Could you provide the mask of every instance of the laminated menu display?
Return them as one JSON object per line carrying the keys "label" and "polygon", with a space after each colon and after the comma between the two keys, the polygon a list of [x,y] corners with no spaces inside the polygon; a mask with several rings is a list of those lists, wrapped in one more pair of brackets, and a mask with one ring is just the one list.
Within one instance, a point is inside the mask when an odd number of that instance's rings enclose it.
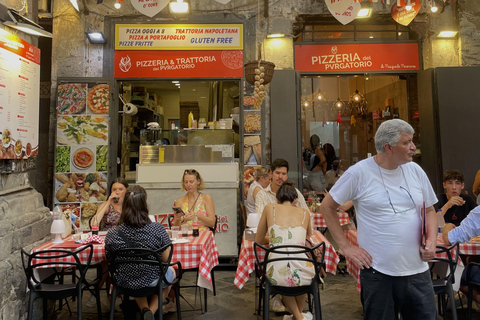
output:
{"label": "laminated menu display", "polygon": [[0,130],[1,134],[0,143],[0,159],[19,159],[33,157],[38,154],[38,132],[40,89],[40,49],[0,28]]}

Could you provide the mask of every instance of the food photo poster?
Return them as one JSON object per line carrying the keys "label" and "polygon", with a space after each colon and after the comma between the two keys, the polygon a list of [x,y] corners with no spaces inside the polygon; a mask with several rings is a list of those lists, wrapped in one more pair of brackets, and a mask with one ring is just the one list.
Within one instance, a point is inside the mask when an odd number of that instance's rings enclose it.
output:
{"label": "food photo poster", "polygon": [[73,227],[79,230],[88,230],[91,217],[95,214],[99,204],[107,199],[108,187],[107,166],[108,162],[109,108],[110,103],[109,98],[110,94],[109,85],[105,84],[75,83],[60,83],[57,90],[57,115],[54,194],[54,203],[59,204],[65,215],[71,219]]}

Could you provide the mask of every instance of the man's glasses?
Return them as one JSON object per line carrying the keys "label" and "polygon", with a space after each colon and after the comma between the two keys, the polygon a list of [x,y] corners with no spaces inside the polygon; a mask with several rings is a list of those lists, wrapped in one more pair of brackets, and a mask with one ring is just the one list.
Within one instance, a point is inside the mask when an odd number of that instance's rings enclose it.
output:
{"label": "man's glasses", "polygon": [[416,208],[416,205],[411,194],[410,193],[407,189],[401,186],[400,185],[400,189],[404,190],[409,196],[410,200],[411,199],[413,206],[413,207],[407,209],[399,210],[395,209],[395,208],[391,200],[388,190],[385,187],[385,190],[387,194],[390,206],[391,206],[395,214],[400,213],[405,213],[411,210]]}

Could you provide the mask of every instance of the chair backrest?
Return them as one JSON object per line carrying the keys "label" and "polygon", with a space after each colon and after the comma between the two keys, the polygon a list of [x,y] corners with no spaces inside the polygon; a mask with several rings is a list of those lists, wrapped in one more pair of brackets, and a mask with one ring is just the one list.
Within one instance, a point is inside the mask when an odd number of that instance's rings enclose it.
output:
{"label": "chair backrest", "polygon": [[[281,245],[267,248],[255,242],[254,245],[254,251],[257,265],[261,267],[261,272],[263,275],[267,274],[268,265],[273,262],[280,261],[304,261],[313,264],[315,272],[314,280],[320,282],[319,277],[321,273],[321,268],[324,262],[325,250],[325,242],[322,242],[312,247],[297,245]],[[263,262],[260,258],[260,250],[265,252]],[[274,257],[270,257],[271,253],[276,255]],[[266,280],[264,279],[269,277],[263,277],[262,281]]]}
{"label": "chair backrest", "polygon": [[239,205],[242,221],[242,229],[243,231],[246,227],[247,216],[246,209],[245,205],[240,201],[239,200]]}
{"label": "chair backrest", "polygon": [[[165,277],[164,276],[171,261],[173,253],[173,244],[171,243],[156,250],[154,250],[143,248],[128,248],[122,249],[112,252],[108,265],[112,280],[112,284],[117,285],[116,276],[120,269],[127,265],[131,265],[138,269],[143,265],[158,266],[161,273],[159,277],[165,281]],[[167,261],[162,261],[162,252],[168,249],[169,247],[170,250]]]}
{"label": "chair backrest", "polygon": [[[93,254],[93,244],[87,244],[73,251],[62,249],[54,249],[37,251],[29,254],[23,248],[21,251],[22,263],[28,281],[28,285],[30,289],[37,284],[42,282],[42,279],[38,279],[38,274],[34,269],[41,268],[50,268],[55,272],[55,276],[60,275],[64,267],[75,267],[79,272],[79,279],[78,283],[79,285],[84,281],[87,270],[90,265]],[[80,260],[79,255],[87,258]]]}
{"label": "chair backrest", "polygon": [[[459,255],[459,242],[456,242],[449,247],[439,246],[436,247],[436,257],[432,259],[432,261],[445,263],[448,267],[448,272],[446,272],[445,276],[439,274],[439,276],[446,281],[450,281],[455,284],[454,274],[458,263]],[[439,257],[438,254],[446,254],[447,257]]]}
{"label": "chair backrest", "polygon": [[172,225],[173,225],[174,215],[168,215],[167,218],[169,228],[171,229]]}
{"label": "chair backrest", "polygon": [[215,221],[214,226],[213,228],[209,227],[209,228],[213,233],[215,235],[217,227],[218,221],[218,217],[219,216],[215,215]]}

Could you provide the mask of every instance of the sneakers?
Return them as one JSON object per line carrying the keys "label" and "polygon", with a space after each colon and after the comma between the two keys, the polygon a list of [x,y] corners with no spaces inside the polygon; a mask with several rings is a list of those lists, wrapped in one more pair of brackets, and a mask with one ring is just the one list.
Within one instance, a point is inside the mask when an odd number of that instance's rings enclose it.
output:
{"label": "sneakers", "polygon": [[86,301],[85,306],[88,308],[96,308],[96,297],[93,295],[91,295],[89,299]]}
{"label": "sneakers", "polygon": [[284,315],[283,320],[293,320],[293,315]]}
{"label": "sneakers", "polygon": [[171,300],[167,298],[165,299],[169,302],[168,303],[163,305],[163,312],[165,313],[176,312],[176,305],[175,301]]}
{"label": "sneakers", "polygon": [[281,299],[281,295],[279,295],[277,294],[270,299],[270,310],[274,312],[286,312],[287,310],[283,303]]}
{"label": "sneakers", "polygon": [[311,312],[305,312],[307,313],[302,313],[303,315],[303,320],[313,320],[313,316]]}
{"label": "sneakers", "polygon": [[146,308],[143,308],[141,313],[142,315],[142,320],[154,320],[154,316],[152,312],[149,308],[145,307]]}

